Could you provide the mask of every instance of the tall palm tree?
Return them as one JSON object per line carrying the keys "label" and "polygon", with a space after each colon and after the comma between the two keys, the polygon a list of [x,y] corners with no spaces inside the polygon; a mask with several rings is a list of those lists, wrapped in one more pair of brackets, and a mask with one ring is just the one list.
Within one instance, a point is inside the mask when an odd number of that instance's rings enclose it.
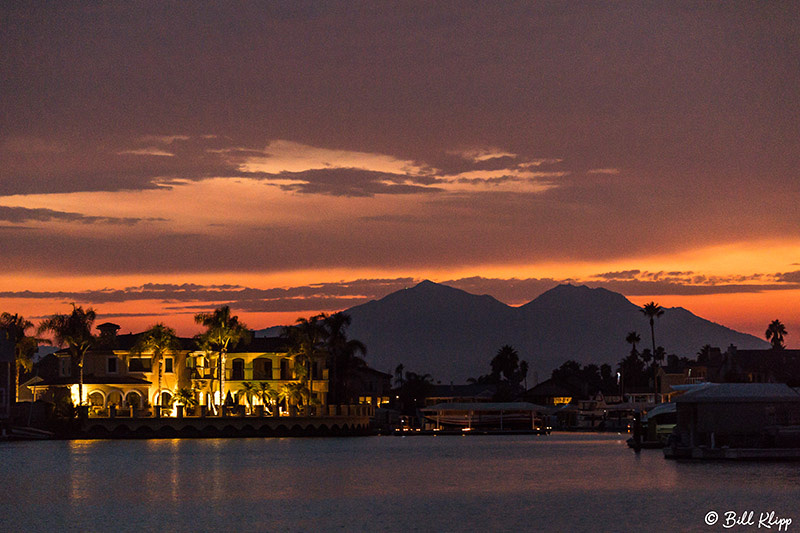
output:
{"label": "tall palm tree", "polygon": [[636,331],[633,331],[629,332],[626,338],[626,342],[627,342],[632,345],[632,352],[636,352],[636,344],[640,342],[641,340],[640,336],[639,335]]}
{"label": "tall palm tree", "polygon": [[19,377],[22,370],[30,372],[33,368],[33,357],[40,343],[49,343],[49,340],[27,335],[27,330],[33,328],[34,324],[20,315],[3,312],[0,316],[0,330],[5,330],[8,336],[8,340],[14,343],[15,376],[14,380],[15,386],[15,402],[19,397]]}
{"label": "tall palm tree", "polygon": [[640,310],[643,314],[649,318],[650,327],[651,329],[652,349],[652,353],[655,354],[656,350],[656,346],[654,334],[654,320],[664,314],[664,310],[661,306],[656,303],[651,301],[650,303],[646,303]]}
{"label": "tall palm tree", "polygon": [[325,315],[319,314],[308,319],[300,317],[294,326],[289,326],[284,328],[282,335],[289,340],[289,356],[306,368],[306,377],[309,381],[308,394],[313,396],[314,392],[313,382],[315,362],[327,356],[324,344],[326,333],[323,323]]}
{"label": "tall palm tree", "polygon": [[54,314],[40,322],[37,332],[42,333],[48,332],[52,334],[56,344],[60,346],[67,345],[72,361],[79,366],[79,405],[83,405],[84,401],[83,391],[84,371],[84,359],[87,352],[93,345],[95,338],[90,331],[96,318],[96,312],[91,308],[84,310],[82,306],[77,306],[73,303],[73,311],[69,314]]}
{"label": "tall palm tree", "polygon": [[349,387],[353,372],[359,368],[363,368],[367,365],[361,356],[366,355],[366,346],[360,341],[347,338],[346,329],[351,323],[351,318],[347,313],[339,312],[323,317],[323,325],[325,333],[324,349],[327,355],[329,374],[330,393],[334,404],[349,403]]}
{"label": "tall palm tree", "polygon": [[233,348],[241,341],[249,342],[251,334],[246,325],[238,320],[238,316],[231,316],[230,307],[226,305],[221,307],[210,313],[200,313],[195,316],[195,322],[207,328],[200,337],[218,352],[217,362],[220,387],[220,407],[224,401],[225,391],[224,385],[225,381],[226,356],[229,348]]}
{"label": "tall palm tree", "polygon": [[152,368],[155,369],[157,377],[157,399],[156,406],[160,409],[162,406],[161,392],[163,359],[166,354],[180,350],[180,343],[177,337],[175,330],[166,326],[162,323],[157,323],[139,336],[131,352],[140,355],[144,353],[151,353]]}
{"label": "tall palm tree", "polygon": [[777,319],[771,322],[765,332],[766,339],[771,342],[773,349],[781,349],[785,348],[783,343],[784,337],[787,333],[785,326]]}

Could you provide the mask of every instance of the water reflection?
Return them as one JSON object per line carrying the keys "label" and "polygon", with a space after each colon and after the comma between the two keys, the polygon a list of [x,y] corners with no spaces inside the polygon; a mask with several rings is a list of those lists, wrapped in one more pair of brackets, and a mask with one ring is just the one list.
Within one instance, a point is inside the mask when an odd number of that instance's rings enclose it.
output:
{"label": "water reflection", "polygon": [[[658,529],[705,531],[702,516],[710,509],[767,507],[800,520],[796,505],[800,495],[800,469],[790,464],[702,464],[665,461],[658,451],[631,452],[620,437],[612,435],[553,435],[549,436],[362,438],[340,439],[217,439],[48,442],[0,445],[0,473],[13,489],[4,500],[13,515],[5,520],[3,530],[62,529],[66,523],[76,530],[132,530],[168,528],[178,530],[426,530],[638,530],[644,524],[659,524]],[[41,513],[45,501],[49,513]]]}

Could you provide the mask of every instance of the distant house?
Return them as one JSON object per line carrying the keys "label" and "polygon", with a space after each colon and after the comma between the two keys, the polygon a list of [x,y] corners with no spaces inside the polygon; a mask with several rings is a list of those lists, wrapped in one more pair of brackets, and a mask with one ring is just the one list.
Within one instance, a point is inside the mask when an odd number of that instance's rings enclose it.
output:
{"label": "distant house", "polygon": [[[710,370],[708,362],[702,363],[691,361],[681,360],[674,356],[670,356],[667,365],[658,367],[656,374],[656,382],[658,387],[659,403],[668,402],[672,400],[678,393],[674,386],[704,383],[709,381]],[[721,358],[717,366],[721,365]]]}
{"label": "distant house", "polygon": [[791,349],[740,350],[732,344],[725,353],[715,381],[724,382],[757,383],[785,383],[793,387],[800,386],[800,350]]}
{"label": "distant house", "polygon": [[633,403],[634,395],[625,395],[629,402],[621,402],[620,396],[605,396],[600,390],[593,394],[586,394],[587,387],[579,383],[570,383],[557,380],[551,378],[528,390],[525,395],[526,401],[541,405],[556,408],[550,412],[550,425],[562,429],[585,430],[627,430],[635,411],[642,408],[643,403]]}
{"label": "distant house", "polygon": [[540,383],[527,391],[524,395],[525,400],[539,405],[550,406],[559,406],[569,404],[580,399],[589,397],[579,388],[567,383],[555,380],[551,378]]}
{"label": "distant house", "polygon": [[347,388],[348,400],[357,398],[357,403],[361,405],[370,405],[374,407],[386,407],[390,403],[392,374],[385,373],[368,367],[362,367],[354,370],[348,381]]}

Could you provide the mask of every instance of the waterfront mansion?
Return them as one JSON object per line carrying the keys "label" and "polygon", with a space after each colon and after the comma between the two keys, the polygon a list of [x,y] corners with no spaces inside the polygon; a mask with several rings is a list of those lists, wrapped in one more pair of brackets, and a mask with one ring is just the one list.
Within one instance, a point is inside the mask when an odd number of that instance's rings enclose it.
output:
{"label": "waterfront mansion", "polygon": [[[217,413],[220,403],[232,412],[257,411],[266,412],[296,403],[310,404],[315,407],[327,405],[328,372],[324,358],[314,361],[311,373],[297,372],[294,358],[289,356],[287,342],[281,338],[255,338],[229,349],[224,366],[224,389],[220,395],[217,353],[202,351],[192,338],[179,338],[180,349],[170,351],[154,364],[152,353],[136,353],[132,350],[138,338],[136,334],[118,334],[119,326],[108,323],[97,326],[101,333],[95,346],[84,357],[83,404],[90,404],[90,414],[103,416],[130,412],[155,413],[157,406],[163,416],[176,415],[177,408],[211,414]],[[79,405],[79,367],[66,349],[53,353],[50,365],[42,365],[40,375],[25,383],[34,398],[55,401],[68,393],[73,405]],[[293,387],[304,392],[287,399],[285,393]],[[306,388],[299,387],[301,374]],[[277,401],[282,390],[284,394],[283,402]],[[265,391],[274,391],[271,398]]]}

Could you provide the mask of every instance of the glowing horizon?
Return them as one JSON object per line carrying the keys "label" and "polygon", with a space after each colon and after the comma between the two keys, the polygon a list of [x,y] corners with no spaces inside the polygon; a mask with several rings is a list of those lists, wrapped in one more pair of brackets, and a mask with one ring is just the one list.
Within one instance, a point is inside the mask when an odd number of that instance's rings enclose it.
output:
{"label": "glowing horizon", "polygon": [[[731,5],[627,5],[601,1],[588,6],[523,4],[482,5],[455,11],[444,6],[359,10],[319,4],[311,8],[251,4],[200,9],[182,5],[160,13],[123,6],[1,6],[7,30],[0,34],[0,56],[10,82],[0,87],[0,247],[3,251],[0,308],[34,318],[64,311],[70,301],[91,306],[129,332],[163,320],[185,334],[194,333],[193,312],[228,302],[249,326],[259,329],[319,312],[346,309],[425,278],[493,296],[510,305],[522,305],[557,283],[571,282],[618,291],[639,305],[653,299],[762,338],[766,324],[777,318],[787,324],[787,345],[800,347],[800,246],[797,166],[800,75],[796,66],[800,51],[791,6],[780,1],[743,10]],[[201,41],[197,24],[209,30]]]}

